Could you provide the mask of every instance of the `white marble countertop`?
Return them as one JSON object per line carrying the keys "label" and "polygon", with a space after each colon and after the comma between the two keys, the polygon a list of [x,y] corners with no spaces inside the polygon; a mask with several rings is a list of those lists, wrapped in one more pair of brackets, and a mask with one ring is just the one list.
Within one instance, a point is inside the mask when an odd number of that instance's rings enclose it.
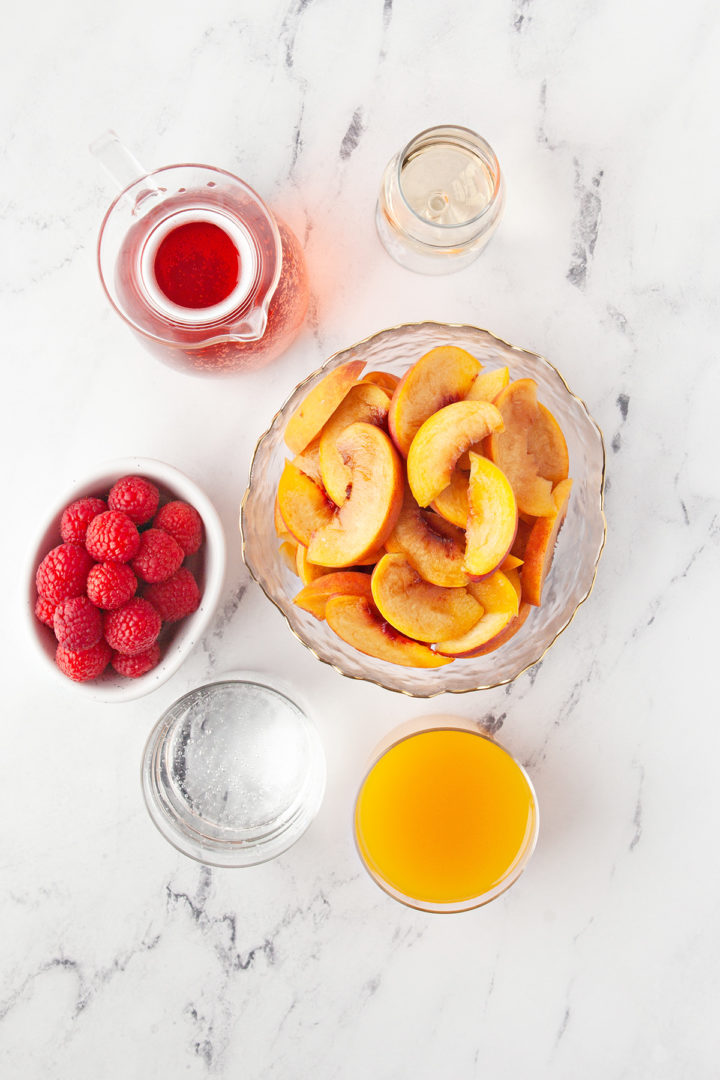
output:
{"label": "white marble countertop", "polygon": [[[394,0],[210,0],[205,5],[76,3],[15,6],[3,21],[1,277],[5,345],[2,665],[5,691],[0,740],[0,1072],[4,1078],[98,1080],[220,1076],[280,1080],[711,1078],[718,1073],[717,768],[720,732],[716,689],[719,522],[717,216],[718,12],[704,0],[668,4]],[[422,703],[344,679],[305,652],[244,570],[235,524],[255,441],[295,383],[331,353],[385,326],[427,319],[477,324],[551,358],[592,411],[607,439],[609,536],[594,593],[543,661],[507,688]],[[185,470],[206,489],[220,511],[231,547],[225,594],[205,641],[167,685],[133,705],[95,705],[54,683],[20,628],[27,547],[52,503],[88,464],[128,454],[155,456]],[[184,160],[206,161],[240,174],[286,217],[304,243],[314,291],[310,320],[293,347],[274,366],[231,383],[188,379],[150,358],[105,302],[95,271],[95,236],[113,189],[86,147],[110,125],[149,168]],[[446,918],[415,913],[389,900],[362,871],[351,842],[350,807],[366,756],[378,738],[404,719],[439,711],[493,721],[536,781],[543,817],[538,850],[519,884],[486,909]],[[210,870],[181,857],[155,832],[142,803],[138,770],[144,741],[157,715],[186,689],[237,666],[279,672],[311,700],[328,756],[329,788],[319,817],[298,845],[275,862],[251,871]],[[388,259],[374,233],[373,212],[379,177],[388,158],[416,131],[442,121],[473,127],[491,140],[505,169],[509,196],[501,230],[477,263],[454,277],[416,277]]]}

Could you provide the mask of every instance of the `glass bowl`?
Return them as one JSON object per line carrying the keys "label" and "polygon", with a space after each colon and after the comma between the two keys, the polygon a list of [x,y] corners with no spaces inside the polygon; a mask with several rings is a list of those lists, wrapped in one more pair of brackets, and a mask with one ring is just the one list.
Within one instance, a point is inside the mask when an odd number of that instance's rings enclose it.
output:
{"label": "glass bowl", "polygon": [[[467,325],[428,322],[398,326],[380,332],[336,354],[296,387],[256,446],[240,517],[243,555],[249,571],[275,606],[282,612],[292,632],[317,658],[345,676],[363,680],[413,697],[430,698],[445,692],[459,693],[505,685],[541,659],[591,592],[607,531],[603,506],[605,455],[602,434],[583,401],[573,394],[558,371],[545,358],[499,339],[486,330]],[[565,433],[570,459],[570,474],[574,481],[567,517],[559,536],[552,568],[545,586],[542,606],[532,612],[519,632],[496,652],[433,669],[406,668],[367,656],[342,641],[327,625],[294,605],[293,599],[302,585],[283,563],[274,526],[274,501],[285,459],[292,456],[283,440],[286,423],[302,399],[332,369],[351,360],[366,361],[366,372],[377,370],[399,375],[432,348],[443,344],[460,346],[473,354],[486,369],[507,365],[511,379],[530,377],[537,382],[539,400],[552,412]]]}

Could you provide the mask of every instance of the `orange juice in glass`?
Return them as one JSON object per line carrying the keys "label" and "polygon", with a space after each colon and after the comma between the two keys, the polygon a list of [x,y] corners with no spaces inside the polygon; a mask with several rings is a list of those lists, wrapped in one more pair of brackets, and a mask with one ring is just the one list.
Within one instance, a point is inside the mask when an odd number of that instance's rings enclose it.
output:
{"label": "orange juice in glass", "polygon": [[456,912],[480,906],[500,895],[519,877],[534,849],[538,831],[538,812],[535,792],[525,771],[502,746],[476,725],[459,717],[429,717],[396,729],[377,747],[358,794],[355,807],[355,840],[362,860],[376,883],[394,898],[410,906],[431,912]]}

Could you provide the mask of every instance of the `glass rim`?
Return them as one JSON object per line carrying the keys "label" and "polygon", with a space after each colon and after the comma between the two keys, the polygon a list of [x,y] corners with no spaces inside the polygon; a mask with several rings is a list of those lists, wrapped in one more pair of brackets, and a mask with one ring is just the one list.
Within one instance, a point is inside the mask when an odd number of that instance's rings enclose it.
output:
{"label": "glass rim", "polygon": [[[458,914],[483,907],[503,894],[520,878],[535,851],[539,833],[539,808],[536,790],[526,770],[510,751],[484,729],[463,726],[462,718],[457,718],[457,722],[435,723],[398,736],[377,754],[374,749],[370,762],[358,786],[353,808],[353,840],[357,854],[368,875],[387,896],[409,908],[431,914]],[[401,892],[384,879],[369,866],[360,848],[358,840],[357,814],[359,800],[365,785],[374,768],[389,752],[403,743],[423,734],[452,730],[479,737],[491,743],[507,755],[523,776],[530,794],[533,813],[532,826],[514,866],[509,874],[494,887],[476,897],[472,897],[465,901],[438,902],[419,900]]]}
{"label": "glass rim", "polygon": [[[425,227],[447,230],[448,240],[453,234],[453,230],[465,229],[480,221],[497,203],[502,185],[502,174],[498,158],[489,142],[482,136],[468,127],[457,125],[435,125],[417,133],[397,155],[396,180],[399,194],[403,204],[413,218]],[[409,203],[404,192],[402,182],[402,169],[407,162],[411,151],[423,141],[427,141],[428,137],[441,132],[456,133],[468,144],[474,141],[481,144],[479,150],[486,152],[493,170],[493,191],[486,205],[476,215],[461,222],[447,223],[430,222],[419,214]],[[443,245],[429,245],[427,241],[419,241],[425,246],[435,246],[440,247]],[[475,145],[471,148],[476,152],[479,146]]]}

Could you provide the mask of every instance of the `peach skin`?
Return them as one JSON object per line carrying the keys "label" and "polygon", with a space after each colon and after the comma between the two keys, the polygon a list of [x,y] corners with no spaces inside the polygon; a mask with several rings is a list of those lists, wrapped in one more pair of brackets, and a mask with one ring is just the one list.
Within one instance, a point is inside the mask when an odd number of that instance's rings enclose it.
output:
{"label": "peach skin", "polygon": [[552,496],[556,511],[552,517],[541,517],[537,519],[530,532],[526,547],[521,575],[523,599],[533,606],[541,606],[543,586],[551,565],[557,537],[566,515],[572,484],[572,479],[565,479],[556,486]]}

